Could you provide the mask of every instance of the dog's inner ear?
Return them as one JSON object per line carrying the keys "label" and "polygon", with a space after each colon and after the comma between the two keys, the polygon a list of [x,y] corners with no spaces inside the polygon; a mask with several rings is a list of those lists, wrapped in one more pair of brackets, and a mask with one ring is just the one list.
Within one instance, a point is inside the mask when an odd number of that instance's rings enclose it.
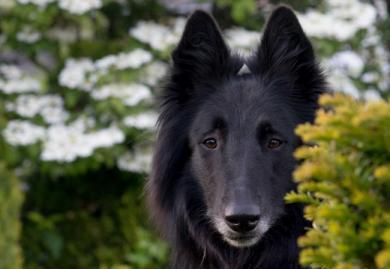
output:
{"label": "dog's inner ear", "polygon": [[312,71],[311,69],[315,63],[315,59],[313,49],[310,42],[303,31],[296,16],[290,8],[284,6],[280,6],[272,13],[266,25],[261,43],[258,49],[258,54],[260,65],[260,70],[269,74],[286,75],[290,74],[299,79],[301,75],[305,76]]}
{"label": "dog's inner ear", "polygon": [[181,78],[181,81],[186,83],[188,87],[192,87],[195,82],[217,79],[224,74],[224,70],[226,66],[226,62],[229,57],[229,50],[224,41],[218,26],[212,17],[207,13],[203,11],[195,11],[189,19],[184,30],[182,37],[177,47],[172,54],[174,69]]}

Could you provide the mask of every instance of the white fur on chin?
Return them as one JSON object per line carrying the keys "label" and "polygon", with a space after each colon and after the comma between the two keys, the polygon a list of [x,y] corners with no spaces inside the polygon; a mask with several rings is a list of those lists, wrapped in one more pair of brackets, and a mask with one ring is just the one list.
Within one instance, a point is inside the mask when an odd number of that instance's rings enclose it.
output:
{"label": "white fur on chin", "polygon": [[271,226],[271,221],[267,218],[262,219],[256,227],[255,230],[255,234],[254,236],[250,238],[240,239],[233,239],[229,237],[229,234],[237,234],[229,228],[223,219],[219,218],[214,221],[214,223],[218,231],[222,236],[224,240],[232,246],[240,248],[249,247],[250,247],[256,244],[263,236],[269,229]]}

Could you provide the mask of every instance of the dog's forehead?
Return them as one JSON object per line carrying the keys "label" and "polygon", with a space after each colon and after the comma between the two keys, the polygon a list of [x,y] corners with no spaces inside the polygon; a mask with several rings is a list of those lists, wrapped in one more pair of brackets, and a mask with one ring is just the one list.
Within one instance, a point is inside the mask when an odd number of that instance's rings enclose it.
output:
{"label": "dog's forehead", "polygon": [[211,119],[215,117],[228,119],[230,124],[236,123],[241,125],[243,121],[248,121],[254,124],[262,118],[265,119],[282,120],[287,116],[284,114],[289,114],[284,103],[283,98],[279,95],[263,87],[262,82],[256,78],[247,78],[228,81],[220,86],[216,90],[205,103],[201,111],[201,118]]}
{"label": "dog's forehead", "polygon": [[255,77],[247,77],[243,78],[239,78],[233,79],[224,83],[217,89],[215,98],[214,102],[218,105],[230,111],[231,111],[231,108],[238,107],[249,109],[255,107],[264,106],[267,101],[273,96],[273,94],[269,94],[264,87],[262,81]]}

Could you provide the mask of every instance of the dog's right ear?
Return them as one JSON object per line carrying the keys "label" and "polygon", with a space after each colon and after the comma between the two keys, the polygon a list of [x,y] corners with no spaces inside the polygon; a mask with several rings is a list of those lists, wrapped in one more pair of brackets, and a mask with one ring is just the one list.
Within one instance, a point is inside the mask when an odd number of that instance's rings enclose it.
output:
{"label": "dog's right ear", "polygon": [[216,79],[222,75],[227,61],[229,57],[229,51],[224,41],[218,26],[212,17],[206,12],[198,10],[193,13],[188,20],[181,39],[177,47],[173,52],[172,56],[174,67],[174,72],[179,76],[181,81],[186,82],[186,88],[191,87],[197,82]]}

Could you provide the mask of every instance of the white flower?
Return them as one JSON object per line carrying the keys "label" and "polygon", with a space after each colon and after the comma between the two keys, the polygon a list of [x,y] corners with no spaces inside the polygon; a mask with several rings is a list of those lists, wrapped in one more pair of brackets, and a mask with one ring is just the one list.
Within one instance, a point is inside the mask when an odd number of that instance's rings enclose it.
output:
{"label": "white flower", "polygon": [[41,37],[41,34],[38,32],[28,27],[25,27],[22,31],[17,33],[16,36],[16,37],[18,41],[30,44],[37,42]]}
{"label": "white flower", "polygon": [[100,0],[58,0],[59,2],[59,7],[70,12],[71,13],[78,14],[82,14],[87,12],[91,10],[100,8],[102,5],[102,1]]}
{"label": "white flower", "polygon": [[134,115],[128,116],[123,119],[123,123],[127,126],[129,127],[133,127],[141,129],[151,129],[155,128],[158,116],[157,113],[153,112],[144,112],[137,115]]}
{"label": "white flower", "polygon": [[109,55],[100,59],[95,62],[95,66],[96,68],[101,70],[108,69],[115,65],[115,64],[117,60],[117,56],[115,55]]}
{"label": "white flower", "polygon": [[157,83],[167,74],[169,66],[165,63],[161,61],[155,61],[149,65],[145,68],[144,73],[141,77],[141,81],[146,84],[152,86],[156,86]]}
{"label": "white flower", "polygon": [[322,13],[314,10],[310,10],[304,14],[298,14],[298,17],[301,24],[306,33],[311,36],[323,38],[335,38],[341,41],[347,40],[355,36],[356,32],[361,29],[366,29],[375,24],[376,10],[372,5],[361,2],[357,0],[347,0],[343,1],[337,0],[328,0],[328,12]]}
{"label": "white flower", "polygon": [[32,92],[36,92],[40,91],[41,87],[41,82],[37,78],[29,76],[30,75],[25,74],[23,70],[16,65],[1,64],[0,67],[0,91],[1,91],[7,94],[20,93]]}
{"label": "white flower", "polygon": [[361,78],[363,82],[368,83],[372,83],[378,81],[379,77],[379,74],[375,72],[366,72],[368,73],[364,73]]}
{"label": "white flower", "polygon": [[31,77],[25,77],[15,80],[8,80],[10,81],[2,80],[0,78],[0,91],[1,91],[7,94],[20,93],[35,92],[39,92],[41,88],[41,84],[39,80]]}
{"label": "white flower", "polygon": [[63,122],[67,119],[69,115],[64,109],[63,105],[63,101],[61,97],[56,95],[46,95],[42,96],[28,95],[21,95],[13,102],[7,103],[6,107],[8,111],[12,111],[17,113],[21,116],[30,118],[35,116],[39,114],[42,116],[46,123],[52,124],[55,123]]}
{"label": "white flower", "polygon": [[116,144],[120,143],[124,141],[125,137],[122,131],[117,127],[109,127],[111,128],[102,129],[94,132],[90,134],[88,134],[89,138],[92,142],[93,147],[98,148],[106,147],[110,147]]}
{"label": "white flower", "polygon": [[21,93],[32,92],[37,92],[41,90],[41,83],[39,79],[25,74],[23,70],[16,65],[12,65],[2,64],[0,67],[0,91],[1,91],[7,94]]}
{"label": "white flower", "polygon": [[260,35],[258,32],[246,30],[247,29],[242,28],[234,27],[236,28],[228,29],[225,32],[225,33],[227,37],[228,44],[233,48],[238,49],[243,49],[247,51],[251,51],[252,50],[254,46],[258,44],[260,39]]}
{"label": "white flower", "polygon": [[149,172],[151,167],[152,157],[151,150],[145,149],[135,149],[135,151],[131,153],[126,153],[119,157],[117,161],[117,166],[120,170],[132,172]]}
{"label": "white flower", "polygon": [[152,96],[150,91],[148,87],[142,84],[138,84],[134,83],[135,84],[109,84],[97,89],[92,92],[92,97],[97,100],[103,100],[109,98],[117,98],[122,100],[126,105],[131,106],[137,105],[141,101],[150,99]]}
{"label": "white flower", "polygon": [[66,111],[64,109],[63,99],[59,96],[51,95],[48,96],[43,96],[42,105],[42,107],[40,111],[40,114],[45,121],[46,123],[51,124],[59,123],[63,122],[67,120],[70,114]]}
{"label": "white flower", "polygon": [[328,80],[331,87],[331,89],[333,89],[336,91],[343,92],[352,96],[356,98],[359,98],[360,94],[358,90],[353,83],[349,77],[341,72],[331,72],[328,76]]}
{"label": "white flower", "polygon": [[93,84],[92,82],[88,80],[88,75],[96,69],[91,59],[83,58],[81,59],[69,59],[67,60],[64,68],[61,72],[59,76],[59,84],[66,87],[74,89],[76,88],[88,91],[90,90]]}
{"label": "white flower", "polygon": [[120,53],[117,57],[115,65],[118,69],[134,68],[138,68],[144,64],[149,62],[153,59],[151,53],[145,50],[141,49],[136,49],[128,53]]}
{"label": "white flower", "polygon": [[61,124],[57,125],[53,125],[48,128],[47,136],[44,142],[43,149],[41,155],[41,159],[45,161],[71,162],[80,157],[87,157],[92,155],[94,151],[99,148],[110,147],[116,144],[124,142],[125,137],[122,131],[118,128],[114,126],[107,128],[88,132],[87,127],[89,123],[84,120],[79,120],[69,125],[65,125]]}
{"label": "white flower", "polygon": [[355,52],[353,51],[342,51],[334,54],[331,58],[324,62],[326,64],[328,69],[337,69],[341,72],[347,73],[349,75],[353,77],[358,77],[362,72],[364,68],[364,62],[361,56]]}
{"label": "white flower", "polygon": [[137,23],[135,28],[129,30],[130,35],[144,43],[148,44],[154,49],[162,51],[172,46],[177,43],[179,39],[179,35],[171,31],[168,27],[149,21],[141,21]]}
{"label": "white flower", "polygon": [[328,4],[332,13],[335,18],[345,20],[343,21],[349,22],[358,28],[367,28],[373,25],[375,21],[376,13],[375,7],[370,4],[364,3],[358,0],[328,0]]}
{"label": "white flower", "polygon": [[113,68],[116,70],[120,70],[130,68],[138,68],[152,60],[152,54],[146,50],[140,49],[136,49],[129,52],[123,52],[116,55],[108,55],[94,62],[90,59],[86,58],[76,59],[69,59],[67,60],[64,68],[59,75],[59,84],[66,87],[74,89],[80,89],[86,91],[90,91],[99,79],[104,75],[108,73],[108,69]]}
{"label": "white flower", "polygon": [[381,100],[381,96],[379,95],[378,91],[377,91],[373,89],[367,89],[369,90],[365,90],[363,94],[363,98],[368,101],[376,101]]}
{"label": "white flower", "polygon": [[28,121],[16,120],[10,120],[7,125],[3,132],[3,136],[8,143],[15,146],[21,145],[23,146],[37,143],[39,141],[44,139],[45,133],[45,128],[35,125]]}
{"label": "white flower", "polygon": [[31,95],[20,95],[22,96],[18,96],[18,97],[14,103],[8,103],[7,106],[7,110],[15,112],[24,117],[33,117],[40,112],[42,105],[41,101],[37,99],[39,99],[39,97]]}
{"label": "white flower", "polygon": [[0,73],[8,80],[14,80],[19,79],[21,78],[23,73],[21,69],[18,66],[14,65],[10,65],[4,64],[0,66]]}
{"label": "white flower", "polygon": [[41,159],[45,161],[58,161],[71,162],[75,160],[79,155],[86,156],[92,154],[92,149],[88,145],[89,141],[85,139],[78,130],[74,128],[68,126],[62,125],[54,125],[50,126],[47,132],[47,137],[45,140],[41,154]]}
{"label": "white flower", "polygon": [[140,49],[136,49],[129,52],[123,52],[116,55],[109,55],[104,57],[100,59],[95,62],[95,67],[100,70],[105,70],[114,67],[119,70],[130,68],[138,68],[144,64],[150,62],[152,59],[152,54],[146,50]]}

